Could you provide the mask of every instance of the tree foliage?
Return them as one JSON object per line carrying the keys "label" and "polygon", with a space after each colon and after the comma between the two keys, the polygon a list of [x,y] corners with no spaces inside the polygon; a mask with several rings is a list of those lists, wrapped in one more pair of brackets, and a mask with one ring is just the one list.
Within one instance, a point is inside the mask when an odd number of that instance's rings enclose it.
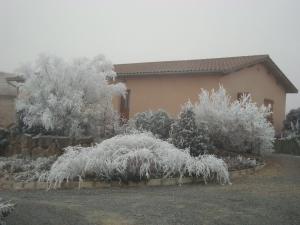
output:
{"label": "tree foliage", "polygon": [[284,127],[287,131],[295,133],[300,135],[300,108],[296,109],[294,109],[290,110],[290,111],[286,116],[286,118],[284,122]]}
{"label": "tree foliage", "polygon": [[19,96],[17,102],[17,108],[22,122],[26,129],[36,132],[45,132],[70,136],[89,135],[97,135],[106,136],[110,132],[118,119],[112,105],[112,98],[114,94],[122,95],[125,91],[125,85],[120,83],[116,84],[112,82],[117,74],[113,70],[113,64],[103,56],[97,56],[92,59],[84,58],[75,59],[71,62],[67,62],[60,58],[47,55],[41,55],[34,64],[28,65],[20,68],[18,72],[26,78],[25,84],[21,86]]}

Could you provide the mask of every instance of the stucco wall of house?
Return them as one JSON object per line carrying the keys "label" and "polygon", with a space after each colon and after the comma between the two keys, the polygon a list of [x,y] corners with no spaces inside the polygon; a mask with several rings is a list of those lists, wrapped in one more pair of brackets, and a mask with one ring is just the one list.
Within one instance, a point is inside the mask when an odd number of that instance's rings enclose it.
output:
{"label": "stucco wall of house", "polygon": [[[197,100],[201,89],[202,88],[212,89],[218,86],[218,82],[220,75],[189,75],[188,74],[174,75],[158,76],[146,76],[126,78],[124,82],[130,91],[130,103],[129,117],[133,117],[136,113],[151,110],[165,109],[171,116],[176,117],[181,108],[181,105],[188,101],[189,99],[193,102]],[[119,101],[115,100],[116,108]]]}
{"label": "stucco wall of house", "polygon": [[285,117],[286,97],[285,91],[283,87],[267,69],[264,65],[259,64],[248,68],[246,68],[231,74],[223,76],[220,80],[220,82],[232,97],[233,99],[237,99],[237,94],[240,92],[250,92],[253,102],[254,101],[259,105],[264,104],[264,99],[269,99],[274,102],[273,117],[275,130],[279,132],[283,127],[283,121]]}
{"label": "stucco wall of house", "polygon": [[[190,75],[186,74],[174,75],[146,75],[138,77],[134,76],[124,78],[117,80],[125,83],[130,92],[130,104],[129,116],[131,119],[136,113],[151,110],[165,109],[172,117],[177,116],[182,104],[183,104],[190,99],[193,102],[197,100],[201,89],[202,88],[210,90],[213,88],[217,89],[221,83],[231,96],[233,100],[237,100],[237,94],[241,92],[248,92],[252,95],[252,99],[260,105],[264,104],[264,99],[269,99],[274,101],[274,113],[273,111],[274,127],[278,133],[283,127],[282,123],[285,117],[285,108],[286,94],[284,88],[276,80],[273,75],[269,73],[263,65],[256,65],[251,67],[238,71],[228,75]],[[116,109],[120,109],[120,98],[116,97],[113,102]]]}
{"label": "stucco wall of house", "polygon": [[1,96],[0,94],[0,127],[7,127],[12,124],[15,123],[16,119],[15,102],[15,97],[13,96]]}

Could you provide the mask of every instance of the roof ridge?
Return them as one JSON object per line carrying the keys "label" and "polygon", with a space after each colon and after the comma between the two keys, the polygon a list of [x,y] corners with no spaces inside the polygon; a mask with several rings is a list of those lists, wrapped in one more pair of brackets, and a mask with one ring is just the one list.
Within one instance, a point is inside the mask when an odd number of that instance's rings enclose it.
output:
{"label": "roof ridge", "polygon": [[259,54],[257,55],[250,55],[236,56],[224,57],[206,58],[200,58],[177,60],[171,60],[153,61],[137,62],[129,63],[125,63],[113,64],[116,65],[129,65],[136,64],[159,63],[166,63],[183,62],[199,61],[204,60],[215,60],[232,59],[242,58],[253,57],[262,57],[262,58],[266,57],[266,58],[270,56],[267,54]]}

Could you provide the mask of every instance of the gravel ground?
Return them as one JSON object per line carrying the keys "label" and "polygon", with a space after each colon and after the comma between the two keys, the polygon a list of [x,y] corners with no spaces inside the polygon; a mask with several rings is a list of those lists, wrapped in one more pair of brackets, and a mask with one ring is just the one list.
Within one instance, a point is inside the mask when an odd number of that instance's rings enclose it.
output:
{"label": "gravel ground", "polygon": [[267,158],[267,166],[256,174],[234,180],[232,185],[221,186],[217,185],[192,185],[161,187],[121,188],[94,190],[76,190],[38,191],[0,192],[0,196],[18,202],[15,210],[7,219],[7,225],[81,225],[118,224],[214,224],[263,225],[300,225],[300,157],[276,154]]}

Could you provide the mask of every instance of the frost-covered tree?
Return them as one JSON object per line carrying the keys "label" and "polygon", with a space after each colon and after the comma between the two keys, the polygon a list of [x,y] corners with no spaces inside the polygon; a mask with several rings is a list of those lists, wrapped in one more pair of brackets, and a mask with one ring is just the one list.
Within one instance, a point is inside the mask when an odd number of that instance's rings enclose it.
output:
{"label": "frost-covered tree", "polygon": [[114,110],[112,104],[112,97],[116,94],[122,95],[125,91],[125,85],[121,83],[114,84],[114,79],[116,74],[113,70],[113,64],[103,56],[97,56],[91,59],[85,58],[76,59],[71,62],[67,62],[60,58],[47,55],[40,55],[35,63],[25,66],[19,69],[19,73],[25,77],[26,81],[20,88],[20,92],[17,102],[17,109],[21,116],[21,120],[27,129],[31,129],[35,132],[41,132],[72,136],[87,135],[100,136],[107,136],[113,130],[114,126],[118,120],[118,115]]}
{"label": "frost-covered tree", "polygon": [[191,102],[187,102],[182,108],[178,119],[172,124],[171,128],[170,137],[170,141],[177,147],[181,149],[189,149],[192,156],[197,156],[206,152],[213,147],[210,143],[210,140],[208,136],[208,132],[207,125],[204,123],[198,125],[200,126],[196,126],[195,115]]}
{"label": "frost-covered tree", "polygon": [[167,139],[169,136],[170,129],[173,122],[173,120],[169,117],[168,113],[161,109],[157,111],[148,111],[140,113],[137,113],[132,120],[131,123],[133,123],[136,129],[143,131],[149,131],[153,133],[156,136],[161,139]]}
{"label": "frost-covered tree", "polygon": [[258,107],[256,103],[252,102],[250,95],[245,95],[239,100],[232,101],[224,88],[220,87],[217,91],[212,90],[211,92],[204,90],[202,90],[199,96],[199,101],[195,104],[194,109],[196,121],[199,125],[204,121],[208,126],[208,133],[215,146],[225,150],[232,151],[254,153],[264,153],[273,151],[274,129],[271,123],[267,120],[267,116],[270,115],[270,108],[264,106]]}

